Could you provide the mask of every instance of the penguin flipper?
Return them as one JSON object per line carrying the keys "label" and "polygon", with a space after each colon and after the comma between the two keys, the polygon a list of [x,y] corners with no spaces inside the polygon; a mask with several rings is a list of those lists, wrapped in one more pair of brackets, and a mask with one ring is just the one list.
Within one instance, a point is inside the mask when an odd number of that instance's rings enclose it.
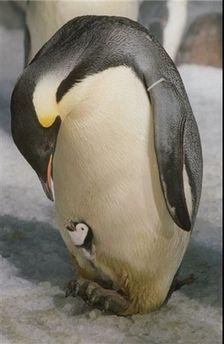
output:
{"label": "penguin flipper", "polygon": [[153,108],[154,120],[155,149],[157,158],[161,185],[168,211],[176,224],[185,231],[190,231],[193,227],[198,208],[201,193],[202,173],[202,159],[200,139],[196,122],[194,117],[186,94],[179,91],[175,85],[170,80],[162,77],[151,85],[145,80],[146,85]]}

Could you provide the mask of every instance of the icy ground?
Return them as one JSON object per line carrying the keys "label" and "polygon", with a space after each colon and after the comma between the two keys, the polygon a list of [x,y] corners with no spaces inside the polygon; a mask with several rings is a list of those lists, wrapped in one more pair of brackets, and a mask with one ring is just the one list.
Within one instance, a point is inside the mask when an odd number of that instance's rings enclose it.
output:
{"label": "icy ground", "polygon": [[181,343],[186,344],[211,344],[221,343],[220,269],[221,235],[221,76],[221,70],[209,67],[189,66],[181,66],[180,71],[185,83],[201,133],[204,156],[204,184],[200,210],[189,248],[182,265],[181,275],[194,273],[197,279],[194,285],[185,287],[173,295],[168,304],[160,310],[144,316],[138,315],[127,318],[103,315],[100,311],[90,309],[79,299],[65,298],[63,288],[73,274],[67,251],[54,223],[54,211],[52,205],[45,197],[34,173],[16,149],[9,134],[9,96],[14,83],[22,68],[23,59],[21,22],[11,10],[9,23],[9,8],[3,4],[4,12],[0,10],[0,182],[1,188],[0,199],[0,320],[2,337],[0,339],[1,344],[33,344],[37,343],[74,344],[144,343],[157,344]]}

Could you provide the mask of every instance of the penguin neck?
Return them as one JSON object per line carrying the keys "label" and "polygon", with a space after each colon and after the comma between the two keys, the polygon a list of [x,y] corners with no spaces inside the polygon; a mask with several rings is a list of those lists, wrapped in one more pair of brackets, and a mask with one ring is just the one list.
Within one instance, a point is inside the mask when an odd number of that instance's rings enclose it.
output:
{"label": "penguin neck", "polygon": [[123,66],[115,66],[117,67],[112,67],[100,72],[88,75],[84,78],[80,80],[74,80],[74,84],[68,89],[61,99],[57,101],[57,92],[62,82],[66,81],[70,72],[69,70],[46,73],[43,77],[39,79],[33,94],[33,101],[39,121],[46,126],[51,126],[47,124],[52,124],[57,116],[60,116],[62,123],[68,115],[72,113],[76,116],[80,116],[79,110],[89,102],[89,98],[93,96],[94,95],[95,106],[101,102],[102,94],[102,84],[111,91],[117,88],[117,81],[123,74],[125,78],[130,77],[130,68]]}

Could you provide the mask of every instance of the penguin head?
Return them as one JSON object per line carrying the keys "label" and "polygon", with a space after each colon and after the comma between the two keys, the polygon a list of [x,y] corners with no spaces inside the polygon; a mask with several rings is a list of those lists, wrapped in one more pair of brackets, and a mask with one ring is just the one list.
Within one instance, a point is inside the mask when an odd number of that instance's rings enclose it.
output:
{"label": "penguin head", "polygon": [[19,150],[38,175],[44,190],[49,199],[53,201],[53,196],[51,186],[52,168],[52,162],[61,121],[56,102],[55,97],[56,92],[54,82],[50,76],[43,78],[35,72],[35,68],[27,67],[15,87],[11,99],[11,129],[13,138],[16,145]]}
{"label": "penguin head", "polygon": [[66,227],[68,230],[70,234],[72,240],[76,246],[84,246],[88,237],[90,237],[90,233],[93,231],[91,229],[86,223],[82,222],[75,222],[71,221],[69,225]]}

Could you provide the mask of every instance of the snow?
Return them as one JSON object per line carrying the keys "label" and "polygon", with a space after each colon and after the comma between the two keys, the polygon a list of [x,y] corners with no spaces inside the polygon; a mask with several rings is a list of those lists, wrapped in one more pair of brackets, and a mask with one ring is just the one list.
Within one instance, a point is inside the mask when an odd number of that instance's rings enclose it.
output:
{"label": "snow", "polygon": [[139,343],[161,344],[178,343],[186,344],[197,343],[221,343],[221,298],[220,294],[221,256],[221,81],[221,70],[209,67],[183,65],[180,68],[199,127],[202,140],[204,159],[204,178],[202,199],[197,221],[187,253],[182,264],[181,275],[195,274],[196,280],[193,285],[184,287],[173,295],[168,304],[159,310],[147,315],[136,315],[128,318],[113,316],[107,316],[95,309],[91,309],[80,298],[64,297],[64,286],[74,276],[68,253],[55,225],[53,204],[44,196],[39,182],[35,174],[14,146],[10,134],[9,100],[11,91],[18,75],[22,71],[23,51],[22,17],[15,17],[10,28],[7,19],[11,10],[8,4],[0,5],[4,7],[4,16],[0,16],[0,178],[1,182],[0,203],[0,308],[1,333],[0,342],[4,344],[63,343],[107,344],[112,343],[124,344]]}

